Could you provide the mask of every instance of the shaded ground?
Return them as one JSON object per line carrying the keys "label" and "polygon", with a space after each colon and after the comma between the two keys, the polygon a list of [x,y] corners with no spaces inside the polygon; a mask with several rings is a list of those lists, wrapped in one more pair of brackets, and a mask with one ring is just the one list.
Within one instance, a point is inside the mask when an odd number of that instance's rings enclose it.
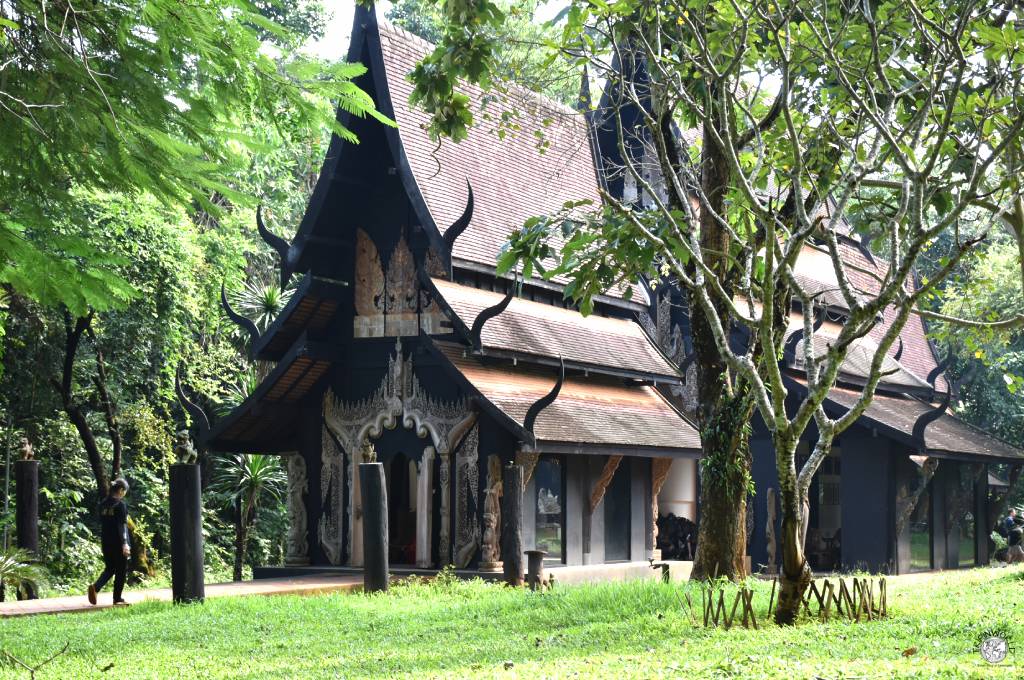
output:
{"label": "shaded ground", "polygon": [[[768,624],[760,630],[708,631],[694,625],[680,601],[681,586],[650,583],[565,587],[543,595],[475,582],[446,582],[395,587],[388,596],[337,594],[308,597],[220,598],[195,607],[150,603],[83,616],[30,617],[0,621],[0,648],[32,664],[69,643],[69,651],[38,674],[38,678],[107,677],[102,671],[111,664],[110,675],[138,678],[515,677],[883,678],[896,677],[1024,677],[1024,623],[1019,609],[1024,598],[1024,568],[1004,568],[941,573],[890,579],[890,620],[870,623],[807,623],[784,630]],[[988,665],[976,651],[983,635],[994,630],[1008,636],[1013,650],[1003,665]],[[24,671],[0,665],[0,678],[28,677]],[[762,613],[767,609],[767,587],[762,582],[757,606]]]}

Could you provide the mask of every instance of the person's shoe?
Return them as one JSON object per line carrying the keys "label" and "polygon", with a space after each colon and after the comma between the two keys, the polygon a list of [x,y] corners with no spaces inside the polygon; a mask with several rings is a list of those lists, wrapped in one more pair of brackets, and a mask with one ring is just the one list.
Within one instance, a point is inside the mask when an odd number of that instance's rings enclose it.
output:
{"label": "person's shoe", "polygon": [[94,584],[90,584],[88,587],[87,596],[88,600],[91,605],[97,605],[97,592]]}
{"label": "person's shoe", "polygon": [[115,606],[126,607],[130,606],[130,603],[129,603],[123,599],[120,600],[117,600],[113,602],[114,607]]}

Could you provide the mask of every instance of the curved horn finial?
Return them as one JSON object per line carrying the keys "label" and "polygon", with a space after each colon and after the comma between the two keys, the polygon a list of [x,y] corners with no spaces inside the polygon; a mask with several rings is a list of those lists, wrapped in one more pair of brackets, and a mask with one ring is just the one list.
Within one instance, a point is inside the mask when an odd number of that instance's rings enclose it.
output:
{"label": "curved horn finial", "polygon": [[229,319],[248,333],[250,340],[250,355],[260,339],[260,331],[254,322],[246,317],[235,312],[231,307],[227,299],[225,287],[222,282],[221,297],[221,301],[222,307]]}
{"label": "curved horn finial", "polygon": [[926,380],[932,387],[934,389],[937,378],[941,374],[948,368],[954,358],[952,350],[950,350],[945,359],[936,366],[927,376]]}
{"label": "curved horn finial", "polygon": [[534,435],[533,428],[537,417],[541,411],[555,401],[563,385],[565,376],[565,367],[563,358],[559,355],[559,362],[560,366],[558,379],[550,392],[536,401],[528,410],[524,419],[524,429],[528,431],[531,435]]}
{"label": "curved horn finial", "polygon": [[274,250],[278,253],[280,260],[280,271],[281,285],[282,289],[286,288],[289,279],[291,275],[292,259],[292,247],[290,243],[281,237],[271,232],[265,225],[262,218],[262,205],[257,206],[256,216],[258,231],[263,240]]}
{"label": "curved horn finial", "polygon": [[518,281],[518,274],[516,274],[508,292],[502,300],[496,304],[481,311],[475,319],[470,330],[472,346],[475,351],[479,351],[482,346],[482,342],[481,335],[483,327],[486,322],[502,313],[509,305],[514,297]]}
{"label": "curved horn finial", "polygon": [[904,344],[902,338],[903,337],[899,337],[899,346],[896,352],[893,357],[894,361],[899,361],[902,355],[904,348]]}
{"label": "curved horn finial", "polygon": [[182,363],[179,363],[175,376],[175,389],[176,395],[180,403],[187,413],[191,416],[199,431],[198,444],[203,447],[203,439],[210,428],[209,420],[202,408],[197,405],[188,399],[184,392],[181,382],[181,377]]}
{"label": "curved horn finial", "polygon": [[915,421],[912,432],[914,440],[920,442],[923,448],[927,448],[924,437],[925,431],[928,425],[940,418],[947,410],[951,400],[952,388],[948,380],[945,393],[939,405],[935,408],[925,412]]}
{"label": "curved horn finial", "polygon": [[467,204],[461,216],[447,229],[442,238],[451,254],[455,241],[468,227],[473,215],[474,207],[474,194],[470,183],[467,177],[466,181],[468,193]]}

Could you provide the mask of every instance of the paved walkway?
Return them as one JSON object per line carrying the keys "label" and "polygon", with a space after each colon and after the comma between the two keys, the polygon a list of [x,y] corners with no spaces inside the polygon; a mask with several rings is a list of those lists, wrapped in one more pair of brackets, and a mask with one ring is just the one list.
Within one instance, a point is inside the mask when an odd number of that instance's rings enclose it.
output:
{"label": "paved walkway", "polygon": [[[354,590],[362,587],[362,575],[312,575],[286,578],[264,579],[234,583],[206,584],[205,592],[206,598],[233,596],[266,595],[309,595]],[[99,602],[95,607],[89,604],[84,593],[80,595],[0,603],[0,618],[28,615],[94,611],[113,607],[109,585],[99,596]],[[126,589],[124,597],[131,604],[137,604],[146,600],[172,601],[172,594],[169,588],[137,590]]]}

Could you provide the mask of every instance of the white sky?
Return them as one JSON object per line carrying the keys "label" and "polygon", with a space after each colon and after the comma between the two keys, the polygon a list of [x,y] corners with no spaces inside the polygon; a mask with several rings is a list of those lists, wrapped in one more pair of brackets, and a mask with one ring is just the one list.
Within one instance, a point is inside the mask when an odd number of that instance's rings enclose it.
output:
{"label": "white sky", "polygon": [[[324,59],[333,60],[344,59],[347,54],[355,4],[354,0],[323,0],[324,6],[329,16],[324,35],[320,40],[311,42],[307,47],[309,51]],[[567,4],[566,0],[548,0],[539,6],[536,17],[538,21],[546,21],[552,18]],[[378,16],[386,16],[391,3],[386,0],[376,0]]]}

